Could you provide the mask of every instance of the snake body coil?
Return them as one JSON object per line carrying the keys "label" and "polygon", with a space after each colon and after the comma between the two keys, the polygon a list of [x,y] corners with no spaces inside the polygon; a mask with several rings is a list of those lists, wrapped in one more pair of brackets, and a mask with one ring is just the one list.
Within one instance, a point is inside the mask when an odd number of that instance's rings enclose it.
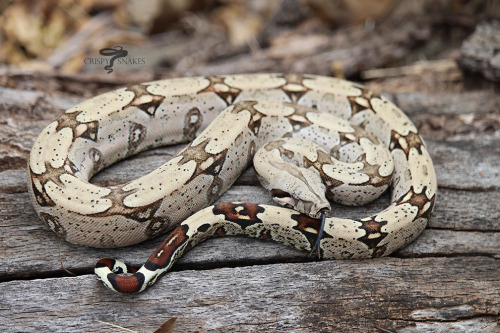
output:
{"label": "snake body coil", "polygon": [[[359,205],[373,200],[389,187],[392,192],[391,206],[376,215],[355,219],[327,217],[318,249],[324,258],[369,258],[387,255],[413,241],[426,227],[433,209],[437,189],[435,173],[430,156],[416,128],[400,109],[384,98],[357,84],[332,78],[308,75],[253,74],[242,75],[172,79],[139,84],[100,95],[75,106],[46,127],[35,142],[29,159],[28,174],[29,191],[36,211],[49,228],[69,242],[96,247],[114,247],[131,245],[174,229],[139,271],[113,259],[102,259],[96,266],[96,274],[112,290],[138,293],[153,284],[184,252],[209,236],[242,235],[275,240],[305,250],[311,250],[318,236],[320,217],[330,211],[329,199],[348,205]],[[89,183],[89,179],[100,170],[126,157],[154,147],[191,141],[186,148],[153,172],[122,185],[100,187]],[[207,207],[229,188],[252,160],[259,178],[277,202],[291,208],[232,202]]]}

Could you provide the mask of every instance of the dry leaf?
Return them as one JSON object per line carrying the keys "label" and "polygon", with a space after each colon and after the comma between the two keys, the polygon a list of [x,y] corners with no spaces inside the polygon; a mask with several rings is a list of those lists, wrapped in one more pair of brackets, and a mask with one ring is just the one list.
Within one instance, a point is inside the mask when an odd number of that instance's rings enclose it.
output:
{"label": "dry leaf", "polygon": [[332,22],[334,24],[355,24],[363,22],[368,19],[379,20],[389,13],[397,1],[395,0],[341,0],[337,1],[321,0],[308,0],[309,5],[315,10],[317,15],[325,20]]}
{"label": "dry leaf", "polygon": [[[26,0],[22,1],[13,2],[10,6],[6,7],[0,17],[0,39],[3,43],[3,50],[0,55],[1,61],[26,67],[33,67],[33,63],[38,67],[40,61],[47,58],[53,51],[58,46],[65,40],[67,35],[72,33],[77,26],[87,17],[86,11],[82,9],[78,1],[67,2],[61,1],[57,3],[48,0],[35,2]],[[39,61],[37,62],[23,64],[33,60]]]}
{"label": "dry leaf", "polygon": [[152,333],[173,333],[174,331],[174,325],[177,318],[178,317],[174,317],[169,319],[159,327]]}
{"label": "dry leaf", "polygon": [[121,22],[129,22],[138,27],[144,33],[152,34],[166,31],[171,24],[179,20],[186,11],[197,11],[201,9],[205,2],[211,2],[207,0],[203,1],[197,0],[138,0],[136,1],[128,1],[124,7],[119,10],[118,16]]}
{"label": "dry leaf", "polygon": [[262,30],[262,18],[258,15],[250,12],[248,9],[241,5],[232,5],[223,7],[215,11],[213,17],[220,22],[226,27],[230,43],[234,46],[242,46],[253,42]]}
{"label": "dry leaf", "polygon": [[293,35],[279,36],[271,40],[271,46],[268,50],[267,54],[272,58],[278,59],[310,56],[316,54],[319,50],[328,46],[330,41],[327,36],[320,34],[310,34],[306,35]]}

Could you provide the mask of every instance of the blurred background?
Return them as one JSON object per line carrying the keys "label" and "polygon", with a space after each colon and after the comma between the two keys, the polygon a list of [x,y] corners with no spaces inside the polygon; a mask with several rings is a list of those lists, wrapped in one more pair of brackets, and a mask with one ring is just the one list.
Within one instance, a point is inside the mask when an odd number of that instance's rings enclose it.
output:
{"label": "blurred background", "polygon": [[[253,72],[291,72],[321,74],[361,80],[377,78],[389,73],[366,71],[375,68],[400,66],[422,61],[446,59],[460,60],[462,43],[471,34],[479,23],[500,18],[500,2],[492,0],[418,0],[414,1],[398,0],[249,0],[64,0],[60,1],[4,0],[0,3],[0,62],[3,68],[18,68],[23,70],[64,73],[89,73],[106,76],[107,72],[103,69],[101,49],[120,46],[128,52],[129,60],[126,64],[115,62],[114,71],[109,75],[116,79],[122,76],[133,82],[173,76],[200,75]],[[449,68],[447,62],[435,65]]]}
{"label": "blurred background", "polygon": [[[391,99],[407,112],[425,138],[453,141],[500,134],[500,85],[500,0],[252,0],[61,0],[2,0],[0,6],[0,86],[10,90],[0,100],[5,117],[24,114],[24,110],[31,110],[25,117],[48,119],[84,99],[120,87],[142,82],[173,77],[267,72],[306,73],[338,77],[360,82]],[[30,91],[36,91],[38,97],[20,97]],[[61,102],[55,103],[49,96],[61,96]],[[19,162],[23,163],[27,152],[21,151]],[[11,135],[20,135],[16,129]]]}

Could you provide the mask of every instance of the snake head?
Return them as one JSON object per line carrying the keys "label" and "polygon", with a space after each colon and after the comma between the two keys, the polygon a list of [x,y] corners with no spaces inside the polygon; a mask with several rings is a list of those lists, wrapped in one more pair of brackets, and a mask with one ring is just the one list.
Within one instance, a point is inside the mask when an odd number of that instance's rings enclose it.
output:
{"label": "snake head", "polygon": [[329,211],[331,208],[330,204],[325,195],[325,186],[319,178],[319,174],[313,169],[308,169],[295,166],[296,165],[286,164],[281,171],[276,174],[270,181],[269,188],[274,201],[284,206],[289,207],[314,218],[319,218],[322,211]]}
{"label": "snake head", "polygon": [[284,139],[283,138],[268,143],[257,151],[253,161],[257,177],[263,186],[270,191],[275,201],[280,204],[294,209],[313,218],[319,218],[322,211],[329,211],[331,207],[329,202],[326,197],[326,187],[322,180],[320,173],[313,167],[307,166],[302,162],[304,159],[301,151],[308,143],[304,140],[288,138]]}

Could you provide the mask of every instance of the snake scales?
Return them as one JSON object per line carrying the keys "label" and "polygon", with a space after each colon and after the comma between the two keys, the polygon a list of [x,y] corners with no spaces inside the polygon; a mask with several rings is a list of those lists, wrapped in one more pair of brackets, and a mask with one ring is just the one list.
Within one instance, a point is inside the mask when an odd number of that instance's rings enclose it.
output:
{"label": "snake scales", "polygon": [[[416,128],[400,109],[384,98],[357,84],[332,78],[308,75],[254,74],[171,79],[140,84],[99,95],[68,110],[44,129],[36,141],[30,155],[28,169],[29,192],[38,215],[52,231],[69,242],[96,247],[115,247],[131,245],[174,229],[139,271],[119,261],[104,258],[97,263],[95,271],[106,286],[116,291],[129,292],[143,291],[167,271],[178,257],[204,239],[215,236],[242,235],[274,240],[305,250],[311,250],[318,239],[322,216],[325,229],[317,243],[321,257],[343,259],[385,256],[413,241],[426,227],[433,209],[437,188],[432,160]],[[122,185],[101,187],[89,183],[89,179],[100,170],[126,157],[157,146],[192,141],[187,147],[153,172]],[[229,188],[253,159],[259,179],[277,202],[290,208],[236,202],[207,207]],[[330,210],[328,198],[349,205],[363,204],[374,199],[389,187],[392,192],[391,205],[376,215],[355,219],[324,217]]]}

